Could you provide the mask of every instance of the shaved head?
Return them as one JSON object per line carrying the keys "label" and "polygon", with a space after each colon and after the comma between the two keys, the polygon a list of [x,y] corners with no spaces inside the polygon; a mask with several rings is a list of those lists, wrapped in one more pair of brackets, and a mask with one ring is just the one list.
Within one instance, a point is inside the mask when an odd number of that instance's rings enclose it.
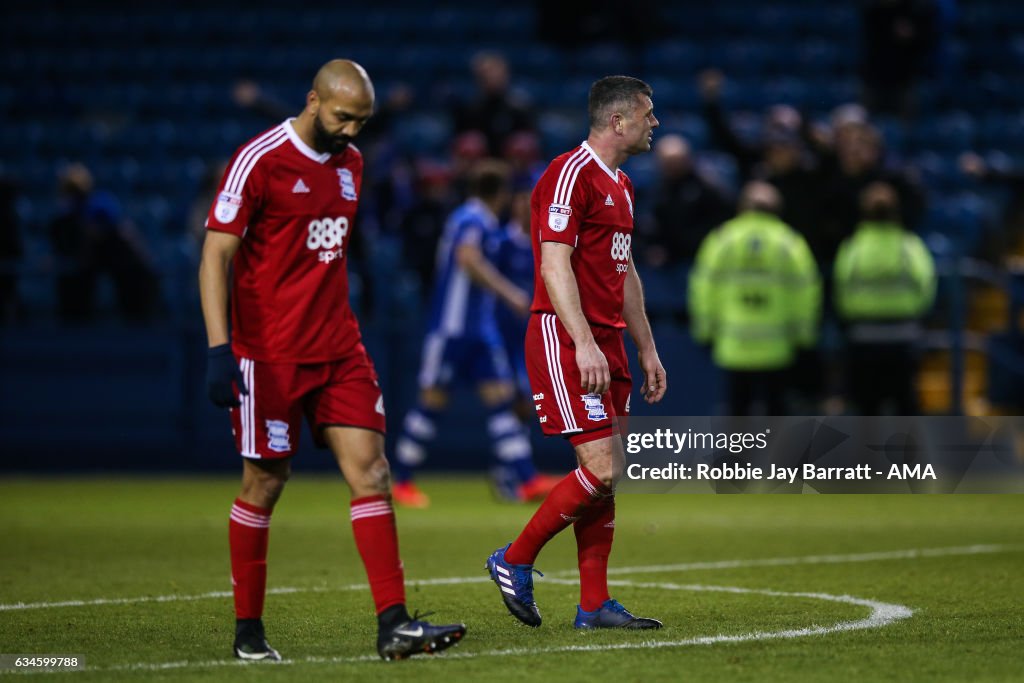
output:
{"label": "shaved head", "polygon": [[335,59],[324,64],[313,79],[312,88],[307,95],[306,108],[301,126],[317,151],[338,154],[343,152],[373,114],[375,95],[373,84],[364,68],[351,60]]}
{"label": "shaved head", "polygon": [[343,59],[334,59],[323,65],[318,71],[313,81],[312,88],[322,101],[327,101],[340,94],[355,96],[367,97],[372,101],[375,97],[373,85],[365,69],[357,63]]}

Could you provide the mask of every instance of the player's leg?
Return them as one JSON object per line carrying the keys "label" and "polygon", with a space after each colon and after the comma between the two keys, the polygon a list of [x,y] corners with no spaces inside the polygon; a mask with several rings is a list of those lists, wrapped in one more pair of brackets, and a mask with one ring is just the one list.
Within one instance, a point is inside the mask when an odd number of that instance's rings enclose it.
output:
{"label": "player's leg", "polygon": [[[542,428],[545,434],[568,437],[574,446],[610,438],[612,434],[611,420],[605,412],[600,397],[583,394],[571,339],[553,316],[534,316],[529,323],[526,339],[528,366]],[[517,538],[509,545],[494,552],[488,559],[486,566],[499,589],[509,611],[526,625],[539,626],[542,620],[533,597],[532,571],[535,559],[545,544],[577,519],[589,505],[611,490],[596,473],[580,465],[556,484]],[[607,482],[611,482],[611,468],[607,472]]]}
{"label": "player's leg", "polygon": [[487,411],[487,428],[489,440],[492,446],[492,477],[499,495],[504,499],[525,501],[543,499],[557,483],[557,479],[539,474],[533,462],[533,453],[529,430],[515,410],[516,391],[512,367],[504,347],[499,339],[482,340],[472,355],[474,359],[472,373],[477,383],[478,394]]}
{"label": "player's leg", "polygon": [[400,659],[422,652],[437,652],[455,644],[465,635],[465,626],[461,624],[438,626],[411,617],[406,609],[403,568],[399,553],[396,524],[389,488],[389,466],[384,454],[384,434],[364,428],[330,426],[323,429],[323,437],[332,451],[351,490],[351,519],[354,538],[368,577],[378,619],[378,652],[385,659]]}
{"label": "player's leg", "polygon": [[269,530],[272,512],[290,475],[292,456],[297,443],[290,435],[297,435],[301,424],[296,404],[291,400],[296,380],[294,366],[258,363],[247,359],[238,359],[250,393],[241,397],[241,406],[230,410],[236,444],[243,457],[242,488],[231,509],[229,524],[229,542],[236,621],[234,651],[236,657],[246,660],[280,660],[280,655],[266,643],[262,619],[266,588]]}
{"label": "player's leg", "polygon": [[319,390],[308,399],[307,410],[318,442],[330,448],[351,490],[350,517],[355,541],[367,573],[378,618],[378,653],[386,659],[404,658],[420,652],[432,652],[444,649],[458,642],[466,631],[463,624],[437,626],[409,617],[406,607],[402,564],[400,558],[394,513],[391,503],[389,466],[384,454],[385,417],[383,399],[372,364],[365,352],[360,352],[345,360],[330,365],[330,373]]}
{"label": "player's leg", "polygon": [[610,401],[611,417],[615,420],[611,437],[576,445],[576,455],[581,469],[594,473],[607,489],[587,507],[573,525],[576,538],[580,579],[580,599],[575,622],[576,628],[621,628],[638,629],[661,628],[661,622],[653,619],[635,617],[610,596],[607,581],[607,568],[614,537],[615,521],[615,485],[621,479],[625,466],[621,434],[627,431],[632,383],[621,335],[617,333],[599,341],[608,361],[612,379],[611,388],[605,396]]}
{"label": "player's leg", "polygon": [[396,502],[407,507],[424,508],[429,505],[429,497],[417,487],[414,480],[416,471],[426,459],[431,442],[435,439],[438,419],[448,405],[448,394],[444,389],[437,387],[425,387],[419,392],[417,403],[405,416],[402,423],[402,430],[395,445],[394,474],[394,495]]}
{"label": "player's leg", "polygon": [[415,470],[426,460],[430,444],[436,436],[438,418],[447,406],[448,398],[444,380],[451,372],[451,342],[441,335],[431,334],[425,339],[419,376],[420,390],[416,405],[408,411],[403,420],[401,432],[396,442],[394,464],[394,499],[398,504],[410,507],[423,508],[429,506],[429,498],[414,483]]}

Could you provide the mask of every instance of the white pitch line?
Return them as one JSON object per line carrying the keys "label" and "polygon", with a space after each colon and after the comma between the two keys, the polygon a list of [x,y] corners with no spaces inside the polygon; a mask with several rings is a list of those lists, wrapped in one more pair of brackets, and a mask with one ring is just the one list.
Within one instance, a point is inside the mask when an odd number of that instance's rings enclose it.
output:
{"label": "white pitch line", "polygon": [[[691,571],[810,564],[835,564],[1000,553],[1024,550],[1022,545],[979,544],[967,546],[912,549],[863,553],[760,558],[632,567],[612,567],[608,569],[608,575]],[[180,595],[142,596],[122,598],[75,599],[55,602],[16,603],[0,604],[0,612],[37,609],[148,603],[184,602],[232,597],[231,591],[215,591],[200,594]],[[268,595],[293,594],[307,592],[320,593],[362,590],[368,588],[364,582],[333,587],[279,587],[268,589]],[[406,581],[408,586],[432,586],[473,583],[485,583],[491,580],[486,576],[470,577],[449,577]],[[552,577],[576,575],[577,569],[550,571]]]}
{"label": "white pitch line", "polygon": [[[803,592],[786,592],[764,589],[694,584],[684,585],[664,582],[646,583],[623,580],[612,580],[609,585],[669,590],[734,593],[821,600],[867,607],[871,612],[866,618],[841,622],[828,626],[813,626],[775,631],[757,631],[733,635],[721,634],[663,641],[653,640],[528,648],[493,649],[476,652],[447,652],[433,659],[413,659],[416,663],[449,659],[472,659],[485,657],[530,656],[539,654],[681,647],[808,637],[857,630],[880,628],[912,616],[913,611],[906,606],[843,595]],[[94,669],[90,671],[112,672],[155,671],[246,666],[246,662],[225,659],[200,662],[181,661],[150,664],[133,664]],[[345,664],[375,661],[379,659],[369,655],[351,657],[309,657],[285,660],[270,666],[283,666],[305,664]],[[569,585],[574,582],[563,579],[553,579],[554,583]],[[27,671],[23,673],[43,673]]]}

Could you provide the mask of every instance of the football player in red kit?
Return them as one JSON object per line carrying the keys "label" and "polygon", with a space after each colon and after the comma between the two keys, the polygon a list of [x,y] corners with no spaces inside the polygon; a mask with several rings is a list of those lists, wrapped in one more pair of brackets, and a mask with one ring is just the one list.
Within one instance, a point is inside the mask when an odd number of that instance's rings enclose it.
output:
{"label": "football player in red kit", "polygon": [[574,446],[578,467],[557,484],[517,538],[488,557],[486,565],[509,611],[526,625],[539,626],[542,619],[533,596],[533,562],[543,546],[558,533],[572,524],[577,541],[581,596],[575,620],[576,628],[660,628],[661,621],[634,616],[608,594],[607,567],[614,531],[614,485],[622,473],[624,462],[621,441],[613,429],[613,418],[628,417],[632,384],[623,343],[622,328],[628,330],[639,351],[639,364],[645,376],[641,394],[650,404],[661,400],[667,388],[665,370],[660,361],[645,312],[641,286],[631,255],[634,192],[630,180],[618,167],[632,155],[650,150],[653,129],[657,127],[649,85],[632,77],[610,76],[593,83],[589,97],[590,132],[586,142],[553,160],[534,188],[531,199],[531,231],[535,264],[535,291],[525,343],[527,369],[540,424],[545,435],[564,437]]}
{"label": "football player in red kit", "polygon": [[355,541],[365,567],[379,619],[378,653],[387,660],[441,650],[458,642],[466,632],[463,624],[436,626],[409,616],[405,605],[404,580],[390,495],[389,470],[384,454],[385,408],[374,367],[361,341],[359,326],[348,303],[347,252],[361,188],[363,159],[352,141],[373,113],[374,89],[363,67],[348,60],[332,60],[318,71],[302,112],[241,146],[230,162],[209,215],[199,274],[202,306],[209,344],[207,385],[212,402],[229,408],[236,445],[243,460],[242,488],[230,512],[229,532],[236,624],[234,655],[245,660],[280,660],[280,655],[266,643],[262,620],[269,529],[272,511],[287,481],[304,417],[320,445],[331,449],[352,492],[350,515]]}

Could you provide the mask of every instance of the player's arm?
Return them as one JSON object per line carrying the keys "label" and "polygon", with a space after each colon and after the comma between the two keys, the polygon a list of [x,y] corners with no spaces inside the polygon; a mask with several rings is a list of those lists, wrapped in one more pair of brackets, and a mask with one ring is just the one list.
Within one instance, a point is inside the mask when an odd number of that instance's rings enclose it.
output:
{"label": "player's arm", "polygon": [[644,400],[650,403],[659,402],[664,395],[667,388],[666,372],[658,355],[649,321],[646,314],[642,286],[630,254],[629,268],[624,283],[624,302],[622,315],[628,330],[639,352],[639,362],[645,377],[641,390]]}
{"label": "player's arm", "polygon": [[219,346],[230,342],[228,323],[229,275],[231,261],[241,245],[241,238],[229,233],[209,229],[205,236],[199,269],[199,285],[202,310],[207,333],[209,347]]}
{"label": "player's arm", "polygon": [[575,343],[577,364],[580,372],[582,388],[588,392],[603,394],[609,389],[611,380],[607,360],[597,344],[582,310],[578,286],[571,263],[572,246],[559,242],[546,241],[541,243],[541,258],[540,271],[548,294],[558,318]]}
{"label": "player's arm", "polygon": [[243,376],[231,350],[228,320],[229,278],[231,260],[241,245],[241,238],[230,233],[208,230],[204,241],[199,271],[199,281],[201,304],[208,340],[207,389],[211,401],[219,407],[236,407],[241,404],[234,390],[235,386],[241,394],[249,395]]}
{"label": "player's arm", "polygon": [[492,292],[513,311],[525,317],[529,312],[530,301],[527,293],[513,283],[500,272],[484,255],[482,251],[476,243],[464,242],[456,248],[455,256],[458,266],[465,271],[473,283]]}

